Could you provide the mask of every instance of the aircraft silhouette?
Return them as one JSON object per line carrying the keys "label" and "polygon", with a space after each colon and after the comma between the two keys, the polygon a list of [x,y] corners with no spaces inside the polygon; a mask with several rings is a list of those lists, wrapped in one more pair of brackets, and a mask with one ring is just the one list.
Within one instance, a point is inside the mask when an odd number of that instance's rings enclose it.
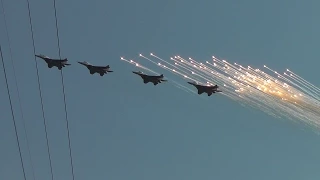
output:
{"label": "aircraft silhouette", "polygon": [[192,82],[187,82],[190,84],[196,87],[198,91],[198,93],[199,95],[203,93],[207,93],[208,96],[210,96],[214,93],[219,92],[223,92],[220,90],[218,90],[219,86],[218,85],[210,86],[204,85],[200,85],[196,83]]}
{"label": "aircraft silhouette", "polygon": [[109,65],[105,66],[96,66],[92,65],[89,63],[85,61],[83,62],[78,62],[78,63],[87,67],[92,75],[96,73],[100,74],[100,76],[104,76],[103,75],[108,73],[109,72],[114,72],[110,70],[109,71],[110,67]]}
{"label": "aircraft silhouette", "polygon": [[133,73],[138,75],[142,78],[144,83],[146,84],[150,82],[151,82],[155,85],[158,85],[156,84],[163,82],[168,80],[163,80],[164,77],[163,74],[159,75],[160,76],[155,76],[147,75],[140,71],[138,72],[133,71]]}
{"label": "aircraft silhouette", "polygon": [[48,56],[43,55],[39,54],[41,55],[34,55],[37,57],[42,59],[47,63],[48,67],[48,68],[52,68],[53,66],[58,67],[59,71],[60,70],[67,65],[72,65],[68,63],[67,64],[68,60],[67,58],[63,59],[53,59],[48,57]]}

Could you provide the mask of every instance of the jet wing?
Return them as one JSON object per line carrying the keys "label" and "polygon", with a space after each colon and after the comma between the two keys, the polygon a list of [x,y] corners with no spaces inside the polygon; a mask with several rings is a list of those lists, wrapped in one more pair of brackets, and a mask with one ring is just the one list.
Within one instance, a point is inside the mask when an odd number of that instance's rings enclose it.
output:
{"label": "jet wing", "polygon": [[90,65],[88,63],[84,61],[85,62],[77,62],[80,64],[85,66]]}
{"label": "jet wing", "polygon": [[145,75],[143,72],[139,71],[138,72],[132,71],[134,74],[141,75]]}
{"label": "jet wing", "polygon": [[65,62],[69,61],[66,59],[60,59],[60,61]]}
{"label": "jet wing", "polygon": [[37,55],[34,55],[40,58],[44,58],[51,59],[49,57],[41,54]]}

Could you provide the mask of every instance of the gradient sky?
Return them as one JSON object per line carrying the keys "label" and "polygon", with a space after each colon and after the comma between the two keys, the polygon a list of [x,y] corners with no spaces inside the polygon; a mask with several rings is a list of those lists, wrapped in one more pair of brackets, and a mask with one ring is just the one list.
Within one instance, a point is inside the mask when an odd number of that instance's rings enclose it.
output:
{"label": "gradient sky", "polygon": [[[212,55],[229,61],[261,68],[265,64],[274,69],[281,72],[288,68],[319,87],[318,69],[320,64],[318,50],[320,38],[319,10],[320,1],[316,0],[295,1],[289,0],[271,0],[267,1],[245,0],[213,0],[209,1],[171,0],[130,0],[57,0],[57,5],[62,57],[67,57],[72,65],[64,69],[66,96],[75,174],[75,180],[98,180],[102,179],[117,180],[235,180],[317,180],[320,176],[320,138],[315,132],[301,124],[284,119],[276,119],[256,109],[246,108],[222,95],[201,98],[178,89],[168,83],[155,86],[151,84],[145,85],[139,77],[130,72],[137,68],[120,60],[120,56],[135,59],[148,67],[169,77],[175,77],[165,70],[138,58],[139,53],[147,54],[151,52],[166,59],[174,55],[185,57],[192,57],[203,62],[210,59]],[[36,179],[50,180],[50,173],[36,74],[26,0],[4,0],[9,32],[29,142]],[[45,115],[48,122],[48,133],[55,179],[72,179],[71,174],[60,73],[57,68],[48,69],[44,61],[38,60]],[[3,73],[1,67],[0,90],[0,180],[23,179]],[[53,4],[53,0],[30,0],[35,36],[36,52],[58,59],[58,53]],[[27,179],[32,180],[32,174],[17,96],[4,25],[3,15],[1,15],[1,31],[0,36],[6,65],[26,171]],[[92,76],[86,68],[75,62],[86,61],[98,65],[110,65],[115,72],[102,77],[96,74]],[[184,84],[186,80],[180,79],[180,83]]]}

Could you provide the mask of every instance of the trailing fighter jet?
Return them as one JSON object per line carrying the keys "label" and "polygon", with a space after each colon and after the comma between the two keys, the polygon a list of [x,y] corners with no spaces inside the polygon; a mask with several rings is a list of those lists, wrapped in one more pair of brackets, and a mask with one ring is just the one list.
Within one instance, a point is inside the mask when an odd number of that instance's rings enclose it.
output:
{"label": "trailing fighter jet", "polygon": [[155,85],[158,85],[156,84],[163,82],[168,80],[163,80],[163,76],[164,77],[162,73],[160,76],[155,76],[147,75],[140,71],[138,72],[133,71],[133,73],[138,75],[142,78],[144,83],[146,84],[150,82],[151,82]]}
{"label": "trailing fighter jet", "polygon": [[102,75],[103,77],[103,75],[108,73],[109,72],[114,72],[110,70],[109,71],[110,67],[109,65],[105,66],[96,66],[92,65],[89,63],[85,61],[83,62],[78,62],[78,63],[83,65],[87,67],[92,75],[96,73],[99,73],[101,77]]}
{"label": "trailing fighter jet", "polygon": [[39,54],[41,55],[35,55],[35,56],[44,60],[44,62],[45,60],[48,66],[48,68],[52,68],[54,66],[58,67],[59,71],[60,70],[67,65],[71,65],[72,64],[68,64],[67,61],[68,61],[67,58],[63,59],[53,59],[48,57],[48,56],[43,55]]}
{"label": "trailing fighter jet", "polygon": [[192,82],[187,82],[190,84],[196,87],[198,91],[198,93],[199,95],[203,93],[207,93],[209,97],[210,96],[212,95],[212,93],[221,92],[223,91],[217,89],[220,87],[217,85],[212,86],[200,85],[196,83]]}

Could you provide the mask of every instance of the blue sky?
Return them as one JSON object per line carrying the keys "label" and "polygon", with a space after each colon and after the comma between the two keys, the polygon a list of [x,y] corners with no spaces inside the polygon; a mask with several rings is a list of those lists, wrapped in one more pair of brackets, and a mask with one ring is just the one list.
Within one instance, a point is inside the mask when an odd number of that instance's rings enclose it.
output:
{"label": "blue sky", "polygon": [[[163,73],[169,77],[171,74],[137,57],[139,53],[147,54],[153,52],[160,57],[167,58],[177,54],[184,57],[193,57],[202,61],[209,60],[212,55],[245,65],[261,67],[265,64],[280,72],[288,68],[319,87],[317,72],[319,66],[318,47],[320,26],[318,22],[320,2],[315,0],[298,1],[286,0],[255,1],[251,0],[198,1],[180,0],[147,1],[74,0],[65,1],[57,0],[61,48],[62,57],[67,57],[72,65],[64,69],[65,86],[76,180],[96,179],[131,180],[151,179],[156,180],[166,179],[171,180],[217,179],[222,180],[265,180],[273,179],[286,180],[316,180],[320,175],[320,140],[318,134],[304,126],[285,119],[276,119],[256,109],[244,108],[237,103],[221,95],[202,98],[184,92],[168,84],[161,84],[157,86],[143,84],[141,79],[130,72],[136,67],[119,60],[120,56],[136,59],[152,69]],[[50,179],[50,173],[36,74],[26,0],[4,0],[9,32],[15,65],[36,179]],[[60,74],[56,68],[48,69],[45,63],[39,59],[39,69],[42,92],[44,96],[44,109],[48,124],[48,133],[55,179],[71,179],[71,174]],[[0,103],[0,179],[23,179],[4,79],[1,74]],[[53,4],[53,0],[30,0],[35,36],[36,52],[52,57],[58,57]],[[26,171],[27,179],[32,179],[32,174],[14,82],[6,35],[3,27],[0,36],[11,90]],[[84,61],[99,65],[110,65],[115,72],[103,77],[97,75],[91,76],[86,68],[75,62]],[[5,26],[1,15],[1,27]],[[186,82],[180,78],[180,84]]]}

